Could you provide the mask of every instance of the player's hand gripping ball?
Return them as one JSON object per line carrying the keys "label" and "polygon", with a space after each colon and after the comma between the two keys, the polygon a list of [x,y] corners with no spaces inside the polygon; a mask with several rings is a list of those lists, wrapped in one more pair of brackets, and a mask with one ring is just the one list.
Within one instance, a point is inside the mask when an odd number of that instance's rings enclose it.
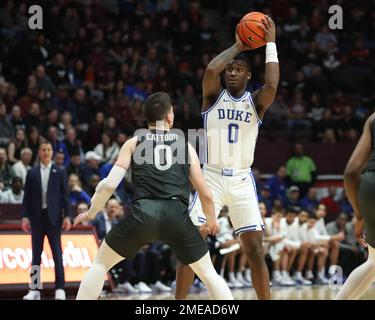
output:
{"label": "player's hand gripping ball", "polygon": [[242,18],[237,25],[236,31],[241,41],[253,49],[261,47],[265,45],[267,41],[266,40],[264,24],[261,19],[267,21],[267,17],[265,14],[258,12],[251,12],[242,17]]}

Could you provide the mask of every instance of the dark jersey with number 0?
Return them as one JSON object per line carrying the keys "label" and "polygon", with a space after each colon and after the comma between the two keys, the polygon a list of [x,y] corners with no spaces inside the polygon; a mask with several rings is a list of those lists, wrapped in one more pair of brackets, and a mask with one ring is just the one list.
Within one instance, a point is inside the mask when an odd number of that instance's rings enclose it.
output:
{"label": "dark jersey with number 0", "polygon": [[133,201],[141,199],[178,199],[188,205],[190,192],[189,181],[189,160],[188,145],[184,136],[179,134],[173,130],[167,131],[143,129],[137,131],[138,142],[132,157],[132,178],[135,189]]}

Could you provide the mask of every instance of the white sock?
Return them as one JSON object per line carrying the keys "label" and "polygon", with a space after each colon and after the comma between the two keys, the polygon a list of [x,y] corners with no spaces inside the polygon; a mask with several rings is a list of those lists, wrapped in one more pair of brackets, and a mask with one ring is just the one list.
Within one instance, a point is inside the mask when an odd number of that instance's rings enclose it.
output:
{"label": "white sock", "polygon": [[362,297],[375,280],[375,249],[368,245],[369,255],[367,261],[355,269],[350,275],[347,280],[338,293],[335,298],[337,300],[357,300]]}
{"label": "white sock", "polygon": [[318,277],[323,278],[325,278],[325,269],[322,269],[322,270],[318,272]]}
{"label": "white sock", "polygon": [[189,265],[201,280],[207,288],[210,298],[216,300],[233,300],[233,297],[229,288],[227,284],[224,279],[219,276],[213,266],[209,253],[208,253],[196,262]]}
{"label": "white sock", "polygon": [[248,268],[246,268],[244,272],[246,280],[247,279],[249,279],[247,278],[251,279],[251,270]]}
{"label": "white sock", "polygon": [[93,300],[98,298],[103,287],[104,282],[106,273],[115,265],[125,258],[121,256],[114,251],[106,244],[104,239],[101,245],[92,265],[89,270],[84,277],[80,285],[76,299],[77,300]]}
{"label": "white sock", "polygon": [[273,277],[280,277],[281,275],[280,271],[278,270],[274,270],[273,273]]}
{"label": "white sock", "polygon": [[224,277],[225,269],[223,269],[225,268],[221,269],[220,274],[221,277]]}
{"label": "white sock", "polygon": [[229,272],[228,277],[230,282],[232,282],[236,280],[234,273],[235,272]]}
{"label": "white sock", "polygon": [[295,272],[295,277],[299,279],[302,278],[302,272],[298,271]]}
{"label": "white sock", "polygon": [[282,270],[282,275],[284,278],[288,278],[290,276],[288,272],[285,270],[283,272]]}

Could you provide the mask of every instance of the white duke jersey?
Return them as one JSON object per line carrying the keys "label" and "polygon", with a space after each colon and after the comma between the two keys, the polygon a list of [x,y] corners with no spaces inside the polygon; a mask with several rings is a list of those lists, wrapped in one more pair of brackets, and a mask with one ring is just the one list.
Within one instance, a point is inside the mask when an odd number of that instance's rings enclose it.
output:
{"label": "white duke jersey", "polygon": [[208,166],[220,169],[228,168],[239,169],[250,168],[254,159],[254,153],[258,132],[258,128],[261,123],[256,111],[250,92],[246,92],[241,98],[233,98],[225,88],[219,96],[214,105],[204,112],[202,112],[206,134],[206,147],[205,161]]}

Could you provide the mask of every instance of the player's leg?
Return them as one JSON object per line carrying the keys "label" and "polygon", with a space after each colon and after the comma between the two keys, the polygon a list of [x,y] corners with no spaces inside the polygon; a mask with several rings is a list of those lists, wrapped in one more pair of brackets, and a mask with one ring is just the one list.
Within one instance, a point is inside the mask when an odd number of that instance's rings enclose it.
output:
{"label": "player's leg", "polygon": [[121,261],[126,258],[121,256],[113,250],[107,244],[104,239],[95,258],[92,265],[89,270],[84,277],[80,285],[76,299],[79,300],[90,300],[97,299],[103,287],[106,273],[115,265]]}
{"label": "player's leg", "polygon": [[320,247],[317,259],[318,281],[322,284],[328,284],[328,280],[325,275],[325,267],[328,256],[328,244],[325,244]]}
{"label": "player's leg", "polygon": [[263,235],[262,231],[257,231],[253,232],[245,232],[240,235],[241,241],[245,251],[250,264],[252,279],[252,283],[257,295],[258,299],[264,300],[265,299],[270,299],[269,272],[265,262],[262,245]]}
{"label": "player's leg", "polygon": [[340,251],[340,245],[339,241],[331,240],[329,244],[330,246],[329,260],[330,266],[333,266],[338,264],[339,255]]}
{"label": "player's leg", "polygon": [[197,275],[202,281],[205,285],[207,287],[210,298],[216,300],[233,300],[233,297],[228,286],[223,278],[218,275],[212,264],[208,251],[204,256],[197,261],[188,265],[191,267],[191,268]]}
{"label": "player's leg", "polygon": [[298,252],[296,248],[290,247],[289,246],[288,259],[287,271],[289,274],[294,263]]}
{"label": "player's leg", "polygon": [[[178,262],[176,270],[176,283],[175,300],[182,300],[186,298],[194,281],[195,275],[194,271],[187,265],[185,265],[180,262]],[[216,214],[218,215],[223,205],[221,200],[223,195],[224,186],[222,184],[222,177],[214,173],[203,171],[207,182],[213,194],[215,209]],[[194,225],[198,228],[205,223],[205,216],[203,212],[201,203],[198,194],[196,193],[192,206],[190,214],[191,219]],[[207,235],[206,231],[200,231],[202,238],[206,239]]]}
{"label": "player's leg", "polygon": [[367,261],[353,271],[348,278],[338,293],[335,299],[340,300],[348,299],[352,300],[356,300],[362,297],[372,284],[375,280],[375,248],[368,246],[368,251],[369,253]]}
{"label": "player's leg", "polygon": [[306,279],[311,280],[314,278],[313,271],[315,259],[317,255],[317,251],[316,245],[312,245],[312,246],[309,250],[307,261]]}
{"label": "player's leg", "polygon": [[229,190],[231,199],[230,208],[230,218],[237,235],[240,235],[242,246],[245,252],[250,265],[252,278],[252,283],[257,295],[258,299],[270,299],[269,272],[265,262],[262,243],[263,239],[263,223],[258,203],[255,182],[250,172],[248,175],[234,177],[230,179],[230,185]]}

